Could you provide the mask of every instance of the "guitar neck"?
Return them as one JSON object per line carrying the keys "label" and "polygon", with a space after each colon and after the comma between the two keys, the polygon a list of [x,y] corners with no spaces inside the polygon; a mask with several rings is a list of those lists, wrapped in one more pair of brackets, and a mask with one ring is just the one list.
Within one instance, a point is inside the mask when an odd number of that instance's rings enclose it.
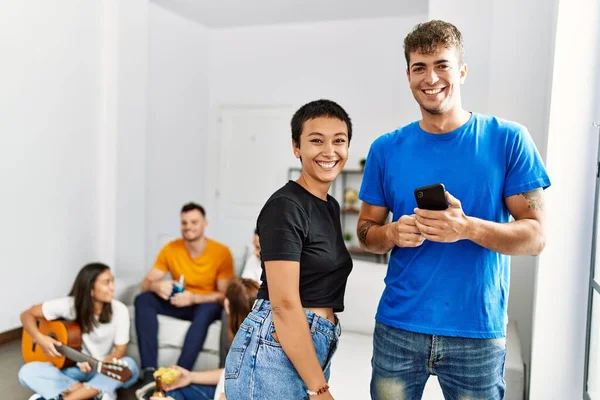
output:
{"label": "guitar neck", "polygon": [[88,362],[93,371],[97,370],[98,365],[99,361],[92,357],[74,349],[66,345],[64,345],[55,347],[58,351],[65,356],[70,359],[77,362]]}

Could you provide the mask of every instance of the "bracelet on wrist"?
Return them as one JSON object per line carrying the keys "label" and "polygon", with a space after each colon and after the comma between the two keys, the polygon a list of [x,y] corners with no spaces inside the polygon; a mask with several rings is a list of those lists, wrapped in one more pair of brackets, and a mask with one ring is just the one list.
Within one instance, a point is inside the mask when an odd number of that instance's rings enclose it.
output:
{"label": "bracelet on wrist", "polygon": [[312,396],[316,396],[328,392],[329,387],[326,383],[326,385],[320,388],[316,391],[312,391],[308,389],[306,391],[309,397]]}

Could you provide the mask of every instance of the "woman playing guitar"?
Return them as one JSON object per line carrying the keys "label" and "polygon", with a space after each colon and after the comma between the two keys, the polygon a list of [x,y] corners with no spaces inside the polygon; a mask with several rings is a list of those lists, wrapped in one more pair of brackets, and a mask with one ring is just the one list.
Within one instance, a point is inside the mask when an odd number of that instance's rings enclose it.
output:
{"label": "woman playing guitar", "polygon": [[73,400],[101,398],[106,399],[116,399],[115,389],[132,386],[138,378],[139,372],[134,360],[125,356],[129,339],[130,321],[127,306],[113,298],[114,290],[113,277],[109,267],[100,263],[94,263],[84,266],[78,273],[69,296],[48,301],[34,306],[21,314],[21,319],[24,329],[49,357],[63,357],[57,349],[62,343],[49,336],[42,334],[38,328],[37,319],[44,318],[48,320],[64,319],[77,322],[81,330],[82,352],[100,360],[110,361],[114,359],[125,361],[133,375],[127,382],[123,383],[92,370],[88,362],[81,362],[73,367],[59,369],[49,362],[31,362],[24,365],[19,372],[19,379],[22,385],[39,394],[36,399],[56,399]]}

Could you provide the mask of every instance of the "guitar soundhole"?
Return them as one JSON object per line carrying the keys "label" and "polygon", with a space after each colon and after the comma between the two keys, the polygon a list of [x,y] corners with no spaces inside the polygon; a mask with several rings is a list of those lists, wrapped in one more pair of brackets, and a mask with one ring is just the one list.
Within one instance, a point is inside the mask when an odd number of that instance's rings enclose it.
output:
{"label": "guitar soundhole", "polygon": [[[36,351],[37,343],[34,341],[32,341],[32,352],[34,353]],[[39,320],[36,320],[36,326],[39,330],[40,322]]]}

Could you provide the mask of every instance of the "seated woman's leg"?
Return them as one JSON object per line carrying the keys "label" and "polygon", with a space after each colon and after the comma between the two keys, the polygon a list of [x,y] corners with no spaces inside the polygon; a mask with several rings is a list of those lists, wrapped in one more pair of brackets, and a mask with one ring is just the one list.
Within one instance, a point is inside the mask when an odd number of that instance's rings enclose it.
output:
{"label": "seated woman's leg", "polygon": [[169,396],[176,400],[213,400],[215,395],[216,386],[206,385],[202,385],[192,384],[192,385],[172,391],[167,392],[167,396]]}
{"label": "seated woman's leg", "polygon": [[135,360],[134,360],[130,357],[124,357],[120,360],[124,362],[125,362],[132,373],[132,377],[129,380],[122,384],[122,388],[126,389],[130,387],[138,381],[140,374],[139,368]]}
{"label": "seated woman's leg", "polygon": [[85,383],[90,387],[98,390],[103,393],[114,394],[118,388],[127,388],[133,385],[139,379],[139,370],[134,360],[129,357],[125,357],[120,360],[127,362],[128,365],[132,373],[132,377],[127,381],[123,383],[115,379],[109,378],[108,376],[98,373],[96,373]]}
{"label": "seated woman's leg", "polygon": [[31,362],[22,366],[18,374],[18,378],[22,386],[26,387],[45,398],[49,399],[57,397],[63,392],[79,382],[75,377],[67,375],[62,371],[51,364],[46,362]]}

